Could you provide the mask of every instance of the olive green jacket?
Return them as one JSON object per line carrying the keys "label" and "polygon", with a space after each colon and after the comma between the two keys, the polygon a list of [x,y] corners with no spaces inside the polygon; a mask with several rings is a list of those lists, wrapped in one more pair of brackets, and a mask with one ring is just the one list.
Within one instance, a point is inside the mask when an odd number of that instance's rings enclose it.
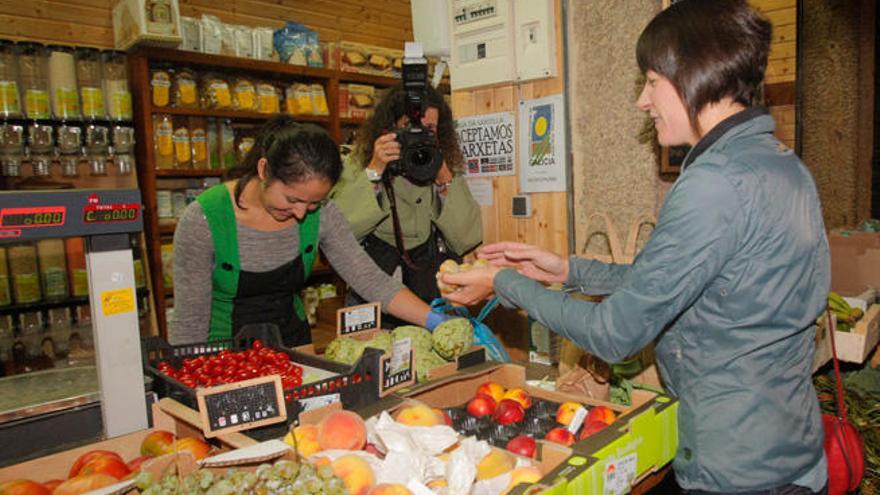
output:
{"label": "olive green jacket", "polygon": [[[482,240],[482,224],[480,207],[473,197],[463,176],[456,176],[449,186],[446,197],[440,202],[433,186],[416,186],[403,177],[395,177],[393,183],[398,213],[405,247],[411,249],[421,245],[427,241],[431,232],[431,224],[435,224],[445,238],[448,246],[456,253],[461,255],[476,247]],[[393,223],[388,198],[383,190],[379,196],[374,183],[370,182],[362,165],[350,156],[344,160],[343,173],[329,196],[350,223],[355,237],[362,240],[371,233],[388,244],[395,246]]]}

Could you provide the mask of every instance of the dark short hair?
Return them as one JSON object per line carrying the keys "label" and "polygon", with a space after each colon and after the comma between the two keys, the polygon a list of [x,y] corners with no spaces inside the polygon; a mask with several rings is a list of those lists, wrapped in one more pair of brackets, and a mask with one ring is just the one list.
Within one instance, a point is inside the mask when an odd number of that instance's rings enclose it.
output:
{"label": "dark short hair", "polygon": [[[361,127],[357,134],[356,149],[356,157],[365,168],[372,158],[374,142],[377,138],[395,128],[398,120],[406,114],[405,102],[407,97],[401,83],[390,88],[377,105],[373,114]],[[440,149],[444,159],[452,171],[462,171],[464,161],[459,144],[451,109],[440,92],[434,88],[428,85],[424,99],[425,108],[437,108],[439,113],[437,131]]]}
{"label": "dark short hair", "polygon": [[772,24],[743,0],[680,0],[658,14],[641,33],[637,44],[636,53],[639,66],[643,73],[651,70],[668,79],[676,89],[688,110],[692,127],[699,132],[697,116],[706,105],[728,97],[746,106],[754,106],[767,66],[772,30]]}
{"label": "dark short hair", "polygon": [[268,181],[279,180],[285,184],[289,184],[316,178],[328,180],[332,184],[338,182],[342,169],[339,147],[324,129],[314,124],[300,123],[288,116],[279,116],[270,120],[258,131],[254,146],[250,150],[242,163],[232,175],[240,177],[234,191],[235,201],[241,208],[240,197],[245,185],[250,181],[258,177],[257,163],[264,157],[267,161],[266,173]]}

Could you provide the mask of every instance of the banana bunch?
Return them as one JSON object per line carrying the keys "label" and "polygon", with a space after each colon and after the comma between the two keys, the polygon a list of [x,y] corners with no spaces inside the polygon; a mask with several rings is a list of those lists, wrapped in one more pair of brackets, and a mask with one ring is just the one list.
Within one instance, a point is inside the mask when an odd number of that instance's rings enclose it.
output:
{"label": "banana bunch", "polygon": [[845,299],[834,291],[830,291],[828,297],[828,308],[837,318],[837,331],[849,332],[858,320],[864,315],[861,309],[852,307]]}

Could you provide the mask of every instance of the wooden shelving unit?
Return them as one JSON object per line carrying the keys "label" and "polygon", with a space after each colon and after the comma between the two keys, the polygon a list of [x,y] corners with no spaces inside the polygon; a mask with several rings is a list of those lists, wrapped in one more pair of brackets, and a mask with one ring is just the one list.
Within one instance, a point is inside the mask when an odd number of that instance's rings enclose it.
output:
{"label": "wooden shelving unit", "polygon": [[[293,116],[299,121],[316,123],[326,128],[338,143],[341,139],[343,127],[352,127],[362,124],[362,119],[339,118],[339,83],[370,84],[379,87],[388,87],[399,83],[399,79],[263,61],[159,48],[142,48],[129,55],[129,80],[132,93],[137,145],[138,180],[145,206],[144,217],[147,251],[159,332],[162,337],[167,337],[166,309],[173,294],[171,289],[165,287],[161,254],[162,238],[169,240],[177,225],[164,219],[159,223],[156,194],[159,182],[203,178],[222,178],[225,170],[169,169],[157,170],[155,166],[153,116],[159,114],[227,119],[235,122],[257,124],[272,118],[272,114],[226,110],[191,108],[155,107],[151,100],[150,67],[160,64],[191,68],[198,72],[215,72],[230,75],[242,75],[285,83],[302,82],[311,84],[318,83],[324,86],[329,112],[329,116]],[[333,275],[332,269],[319,261],[313,269],[313,276]]]}

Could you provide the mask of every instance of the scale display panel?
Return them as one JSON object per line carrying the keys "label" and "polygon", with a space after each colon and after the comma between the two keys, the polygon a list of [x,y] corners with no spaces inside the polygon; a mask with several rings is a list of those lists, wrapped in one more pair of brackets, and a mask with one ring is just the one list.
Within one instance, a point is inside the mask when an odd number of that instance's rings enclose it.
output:
{"label": "scale display panel", "polygon": [[25,191],[0,191],[0,241],[16,241],[49,238],[140,232],[143,228],[143,217],[140,191],[136,189],[110,190]]}

